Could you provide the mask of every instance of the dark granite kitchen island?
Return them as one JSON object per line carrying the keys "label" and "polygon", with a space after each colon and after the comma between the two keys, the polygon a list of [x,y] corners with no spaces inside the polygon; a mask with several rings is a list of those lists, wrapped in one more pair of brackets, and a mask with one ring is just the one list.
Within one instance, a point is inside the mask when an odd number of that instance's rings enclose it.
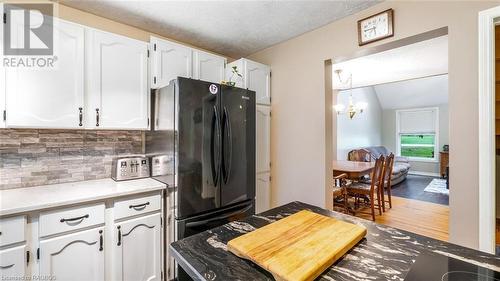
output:
{"label": "dark granite kitchen island", "polygon": [[229,240],[304,209],[352,223],[363,225],[367,228],[367,236],[362,241],[343,257],[323,273],[317,280],[354,280],[358,281],[379,280],[403,280],[417,257],[421,253],[433,255],[444,255],[481,266],[496,271],[500,271],[500,258],[481,252],[378,224],[362,219],[327,210],[299,202],[295,202],[252,216],[241,221],[232,222],[223,226],[171,243],[170,248],[172,255],[183,269],[195,280],[274,280],[271,275],[251,262],[240,258],[227,251],[226,245]]}

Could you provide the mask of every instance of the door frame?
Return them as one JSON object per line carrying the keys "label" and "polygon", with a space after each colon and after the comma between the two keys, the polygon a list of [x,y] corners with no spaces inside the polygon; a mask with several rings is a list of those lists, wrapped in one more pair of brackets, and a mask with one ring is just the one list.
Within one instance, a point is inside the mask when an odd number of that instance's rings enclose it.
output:
{"label": "door frame", "polygon": [[500,5],[493,8],[479,12],[478,19],[478,27],[479,41],[478,56],[479,66],[478,70],[479,112],[479,122],[478,126],[479,130],[479,200],[479,250],[490,253],[495,253],[496,209],[496,182],[495,178],[496,170],[495,164],[496,160],[495,141],[495,31],[495,25],[500,17]]}

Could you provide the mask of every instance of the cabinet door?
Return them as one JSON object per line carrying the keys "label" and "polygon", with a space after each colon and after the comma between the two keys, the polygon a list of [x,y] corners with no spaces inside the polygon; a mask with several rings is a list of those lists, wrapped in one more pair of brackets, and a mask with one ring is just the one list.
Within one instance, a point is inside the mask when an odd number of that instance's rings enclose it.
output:
{"label": "cabinet door", "polygon": [[87,56],[89,60],[89,84],[88,101],[89,105],[87,109],[88,123],[91,127],[107,129],[148,129],[148,87],[147,78],[148,72],[147,43],[113,34],[89,29],[87,33],[91,45],[89,54]]}
{"label": "cabinet door", "polygon": [[55,37],[54,54],[57,58],[53,68],[30,68],[12,67],[6,68],[6,105],[7,111],[6,126],[11,127],[54,128],[80,128],[80,113],[83,109],[84,99],[84,31],[83,27],[60,20],[54,27]]}
{"label": "cabinet door", "polygon": [[270,137],[271,115],[271,111],[270,106],[258,105],[256,107],[256,173],[266,172],[270,171],[271,166],[270,153]]}
{"label": "cabinet door", "polygon": [[146,281],[161,280],[161,258],[160,254],[161,248],[161,244],[160,240],[161,234],[161,215],[158,213],[151,215],[129,220],[116,224],[115,229],[117,245],[115,245],[116,251],[115,259],[116,261],[116,274],[117,280],[130,281]]}
{"label": "cabinet door", "polygon": [[[235,83],[235,87],[244,88],[244,80],[243,73],[244,75],[243,63],[243,59],[239,59],[241,60],[234,61],[226,65],[225,72],[225,80],[229,82],[233,82]],[[236,68],[238,72],[241,76],[237,76],[239,75],[233,73],[233,67],[237,67]]]}
{"label": "cabinet door", "polygon": [[257,176],[256,185],[256,213],[258,213],[266,211],[270,209],[271,193],[270,177],[270,173],[269,172],[267,173],[258,174]]}
{"label": "cabinet door", "polygon": [[[0,62],[0,128],[4,128],[5,126],[4,114],[5,110],[5,92],[6,88],[5,81],[5,69],[2,62],[1,64]],[[3,44],[0,44],[0,54],[4,54],[3,48]],[[3,35],[3,28],[0,28],[0,38],[4,38]],[[4,15],[3,14],[3,5],[0,5],[0,14]]]}
{"label": "cabinet door", "polygon": [[200,51],[195,51],[195,78],[201,80],[215,83],[219,83],[224,80],[225,70],[225,59],[222,57]]}
{"label": "cabinet door", "polygon": [[271,76],[270,67],[262,64],[247,60],[245,60],[245,77],[244,81],[245,87],[251,90],[256,92],[256,103],[270,105],[271,101],[270,88],[270,78]]}
{"label": "cabinet door", "polygon": [[40,241],[40,276],[52,276],[59,280],[85,281],[92,280],[97,281],[105,279],[104,252],[104,232],[103,227],[74,233]]}
{"label": "cabinet door", "polygon": [[179,76],[188,78],[192,78],[192,50],[185,46],[156,38],[152,38],[153,48],[152,64],[153,68],[152,82],[153,88],[160,88],[168,85],[171,80]]}
{"label": "cabinet door", "polygon": [[0,250],[0,280],[25,280],[21,278],[25,277],[26,264],[26,245]]}

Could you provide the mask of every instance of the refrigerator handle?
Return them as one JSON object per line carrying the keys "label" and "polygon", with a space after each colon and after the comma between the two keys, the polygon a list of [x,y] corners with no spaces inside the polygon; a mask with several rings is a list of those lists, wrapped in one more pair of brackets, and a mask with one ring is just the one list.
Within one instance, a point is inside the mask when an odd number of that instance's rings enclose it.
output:
{"label": "refrigerator handle", "polygon": [[219,117],[216,106],[213,106],[212,128],[211,137],[211,146],[210,150],[211,154],[211,168],[213,181],[215,186],[217,185],[219,178],[220,165],[221,161],[220,156],[220,150],[215,156],[215,148],[220,146],[220,142],[221,136],[220,138],[221,131]]}
{"label": "refrigerator handle", "polygon": [[247,212],[248,210],[252,208],[252,204],[250,204],[250,205],[241,210],[236,211],[231,213],[216,217],[205,220],[199,221],[190,222],[186,223],[185,227],[187,228],[200,226],[205,225],[211,222],[216,221],[223,220],[233,216]]}
{"label": "refrigerator handle", "polygon": [[[223,116],[224,122],[224,127],[225,125],[224,131],[225,136],[224,134],[225,139],[227,136],[228,150],[229,155],[227,158],[229,159],[226,159],[225,152],[226,151],[223,151],[224,159],[224,165],[223,165],[225,172],[224,183],[227,183],[229,179],[231,173],[232,161],[232,138],[231,125],[229,113],[226,107],[224,107],[224,118]],[[226,161],[227,163],[227,169],[226,166]],[[224,150],[225,150],[225,147],[223,146]]]}

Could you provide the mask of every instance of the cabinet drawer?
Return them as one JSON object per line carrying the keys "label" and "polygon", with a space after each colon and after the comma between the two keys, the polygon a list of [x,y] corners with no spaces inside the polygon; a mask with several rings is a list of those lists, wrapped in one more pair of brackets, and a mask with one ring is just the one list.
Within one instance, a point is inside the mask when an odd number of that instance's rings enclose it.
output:
{"label": "cabinet drawer", "polygon": [[135,197],[122,200],[117,200],[114,205],[115,215],[115,219],[120,219],[140,214],[146,213],[157,210],[161,210],[161,198],[160,194],[155,194],[155,195]]}
{"label": "cabinet drawer", "polygon": [[81,206],[57,210],[41,213],[39,222],[40,228],[40,236],[46,236],[96,225],[104,224],[105,204],[100,202],[100,204]]}
{"label": "cabinet drawer", "polygon": [[25,234],[26,216],[19,216],[15,217],[0,219],[0,246],[3,246],[24,241],[25,241]]}
{"label": "cabinet drawer", "polygon": [[0,251],[0,272],[1,280],[24,280],[25,275],[26,261],[26,245],[21,245],[23,246],[19,246],[5,249]]}

